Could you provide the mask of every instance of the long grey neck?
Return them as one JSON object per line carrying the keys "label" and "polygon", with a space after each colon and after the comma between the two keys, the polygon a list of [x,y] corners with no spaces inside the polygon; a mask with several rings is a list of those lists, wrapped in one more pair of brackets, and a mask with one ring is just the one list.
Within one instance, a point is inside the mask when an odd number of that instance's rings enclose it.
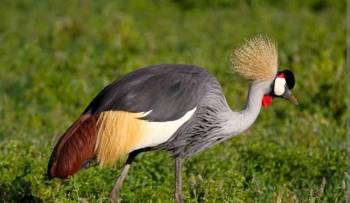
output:
{"label": "long grey neck", "polygon": [[265,93],[269,92],[269,88],[271,83],[270,81],[254,81],[250,86],[248,95],[248,99],[245,107],[242,111],[238,112],[231,111],[226,114],[227,118],[226,122],[224,124],[225,134],[230,135],[236,135],[248,129],[255,121],[259,115],[262,104],[262,99]]}

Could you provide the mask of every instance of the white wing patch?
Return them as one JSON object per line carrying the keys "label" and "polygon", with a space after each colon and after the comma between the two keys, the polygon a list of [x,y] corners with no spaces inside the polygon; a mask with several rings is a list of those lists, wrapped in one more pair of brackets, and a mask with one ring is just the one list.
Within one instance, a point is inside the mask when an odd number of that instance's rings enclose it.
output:
{"label": "white wing patch", "polygon": [[285,91],[285,87],[286,81],[284,78],[279,78],[278,76],[275,80],[274,87],[274,94],[278,96],[279,96],[283,95]]}
{"label": "white wing patch", "polygon": [[151,110],[150,110],[146,112],[142,112],[140,117],[144,117],[151,113],[153,111]]}
{"label": "white wing patch", "polygon": [[[146,122],[144,128],[144,132],[146,132],[141,138],[135,146],[133,150],[139,149],[147,147],[151,147],[156,146],[165,142],[187,121],[190,119],[196,110],[197,107],[196,107],[189,111],[182,117],[177,120],[172,121],[160,122]],[[146,113],[146,115],[150,113],[150,111],[147,112],[139,115],[141,116],[139,117],[144,117]]]}

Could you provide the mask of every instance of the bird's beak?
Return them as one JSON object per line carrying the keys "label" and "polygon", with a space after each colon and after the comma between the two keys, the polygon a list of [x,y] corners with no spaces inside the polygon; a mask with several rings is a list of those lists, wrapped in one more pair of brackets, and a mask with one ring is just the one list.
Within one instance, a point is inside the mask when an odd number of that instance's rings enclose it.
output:
{"label": "bird's beak", "polygon": [[295,105],[298,105],[299,103],[295,96],[291,95],[290,96],[284,97],[286,99]]}
{"label": "bird's beak", "polygon": [[291,92],[287,87],[287,91],[286,92],[282,97],[289,101],[295,105],[298,105],[299,103],[295,96],[293,96]]}

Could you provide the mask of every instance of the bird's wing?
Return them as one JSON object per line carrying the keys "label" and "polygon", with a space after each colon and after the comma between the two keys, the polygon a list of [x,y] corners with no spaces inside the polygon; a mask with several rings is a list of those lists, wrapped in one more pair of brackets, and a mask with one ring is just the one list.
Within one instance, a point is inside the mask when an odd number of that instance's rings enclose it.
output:
{"label": "bird's wing", "polygon": [[193,108],[196,107],[200,100],[206,92],[206,81],[209,76],[208,72],[204,69],[188,65],[158,65],[146,68],[143,68],[131,73],[120,80],[112,83],[103,89],[93,100],[83,113],[97,114],[106,111],[122,111],[134,113],[149,112],[143,119],[149,121],[156,121],[160,122],[176,120],[180,118]]}
{"label": "bird's wing", "polygon": [[131,73],[120,80],[112,83],[98,94],[85,111],[86,114],[98,115],[98,134],[96,144],[97,160],[103,165],[107,165],[114,162],[123,155],[132,151],[139,149],[156,146],[165,142],[187,121],[192,117],[200,100],[205,94],[207,88],[206,81],[210,76],[206,70],[194,66],[186,65],[159,65],[141,69]]}
{"label": "bird's wing", "polygon": [[48,172],[50,178],[56,177],[65,178],[70,176],[77,172],[85,163],[95,157],[101,165],[107,165],[112,164],[121,157],[135,150],[155,146],[165,142],[175,133],[177,129],[190,119],[196,110],[196,107],[206,92],[206,79],[211,76],[203,69],[194,66],[184,65],[159,65],[140,69],[129,74],[120,80],[113,82],[102,90],[93,100],[88,106],[84,112],[62,136],[56,145],[49,161]]}

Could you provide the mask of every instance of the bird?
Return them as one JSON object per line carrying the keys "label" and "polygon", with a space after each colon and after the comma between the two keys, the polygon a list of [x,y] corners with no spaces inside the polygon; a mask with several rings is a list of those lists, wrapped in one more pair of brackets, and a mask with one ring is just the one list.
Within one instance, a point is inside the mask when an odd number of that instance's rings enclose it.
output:
{"label": "bird", "polygon": [[93,159],[101,166],[114,166],[118,160],[124,157],[126,161],[116,181],[110,194],[110,201],[115,202],[120,201],[119,195],[124,181],[133,162],[138,154],[149,151],[158,150],[168,151],[175,162],[175,189],[174,196],[175,202],[180,203],[184,202],[182,191],[182,171],[184,160],[214,145],[224,141],[245,131],[255,122],[262,108],[270,106],[274,98],[283,98],[295,104],[299,104],[291,91],[295,85],[295,78],[293,72],[289,70],[278,70],[278,58],[277,43],[266,35],[257,35],[243,42],[234,49],[231,57],[232,71],[244,79],[249,80],[249,87],[246,105],[241,111],[233,111],[228,104],[219,81],[204,68],[195,65],[181,64],[159,64],[140,68],[111,83],[99,92],[73,124],[66,131],[60,138],[54,148],[48,164],[48,179],[57,178],[66,179],[72,176]]}

